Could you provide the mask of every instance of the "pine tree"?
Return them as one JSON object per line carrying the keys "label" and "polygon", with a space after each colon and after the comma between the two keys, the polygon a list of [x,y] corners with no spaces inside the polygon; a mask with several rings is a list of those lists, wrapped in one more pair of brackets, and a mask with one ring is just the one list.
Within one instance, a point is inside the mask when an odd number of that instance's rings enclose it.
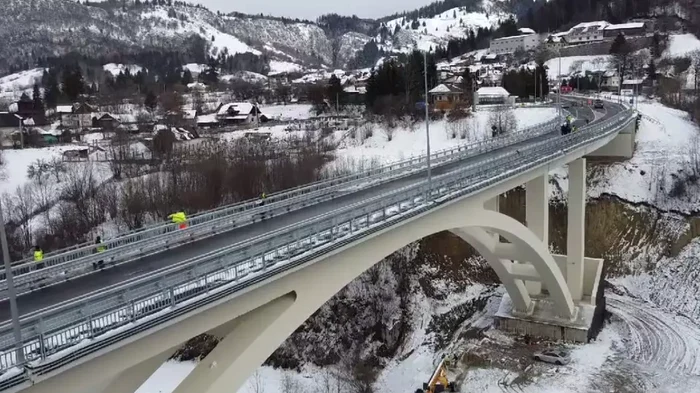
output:
{"label": "pine tree", "polygon": [[150,110],[152,111],[155,110],[158,104],[158,101],[156,96],[153,92],[149,90],[146,94],[144,100],[144,106]]}
{"label": "pine tree", "polygon": [[33,107],[36,112],[40,113],[44,113],[44,104],[39,87],[36,83],[33,88]]}
{"label": "pine tree", "polygon": [[627,73],[632,53],[632,49],[625,37],[621,32],[615,39],[612,44],[610,50],[610,54],[613,55],[615,65],[617,70],[619,70],[621,79],[622,78],[623,80]]}
{"label": "pine tree", "polygon": [[212,85],[218,83],[218,78],[219,76],[217,68],[218,68],[217,61],[214,59],[210,59],[209,63],[206,69],[200,74],[199,78],[201,82]]}
{"label": "pine tree", "polygon": [[55,69],[50,69],[47,74],[46,78],[46,82],[44,85],[44,102],[47,108],[55,108],[61,93],[59,87],[58,81]]}
{"label": "pine tree", "polygon": [[79,65],[75,64],[75,65],[64,70],[63,77],[63,92],[68,98],[73,103],[85,90],[84,82],[81,69]]}
{"label": "pine tree", "polygon": [[647,70],[647,74],[650,80],[655,81],[657,78],[657,74],[656,76],[657,71],[656,70],[656,66],[654,61],[653,59],[649,62]]}
{"label": "pine tree", "polygon": [[328,83],[327,89],[326,96],[329,101],[335,105],[331,106],[335,107],[336,102],[338,106],[343,107],[345,103],[344,95],[344,91],[342,87],[340,79],[336,75],[332,75]]}
{"label": "pine tree", "polygon": [[189,69],[185,69],[182,75],[182,79],[181,81],[182,85],[186,86],[192,83],[193,83],[193,78],[190,70]]}

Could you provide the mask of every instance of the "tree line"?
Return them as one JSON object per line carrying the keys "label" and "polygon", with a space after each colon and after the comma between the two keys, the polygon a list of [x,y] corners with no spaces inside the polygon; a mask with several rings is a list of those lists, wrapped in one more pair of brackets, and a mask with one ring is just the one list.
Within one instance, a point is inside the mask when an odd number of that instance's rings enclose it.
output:
{"label": "tree line", "polygon": [[[365,96],[367,109],[374,113],[389,115],[416,112],[416,104],[425,100],[425,87],[424,56],[422,52],[414,51],[412,53],[387,61],[372,72],[367,84],[367,91]],[[436,57],[433,53],[427,56],[427,66],[428,88],[432,89],[438,84]]]}

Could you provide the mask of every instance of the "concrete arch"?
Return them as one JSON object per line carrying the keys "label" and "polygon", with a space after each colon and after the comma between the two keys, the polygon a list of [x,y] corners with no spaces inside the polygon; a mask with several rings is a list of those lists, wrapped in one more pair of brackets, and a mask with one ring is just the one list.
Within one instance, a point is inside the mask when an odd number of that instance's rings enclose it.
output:
{"label": "concrete arch", "polygon": [[[255,370],[276,348],[317,310],[345,286],[369,268],[400,248],[420,239],[438,232],[449,230],[470,243],[486,259],[502,280],[516,306],[526,310],[531,302],[523,281],[511,278],[506,261],[499,260],[495,252],[495,239],[486,230],[499,234],[521,250],[541,275],[543,280],[548,286],[562,316],[569,317],[574,313],[574,306],[562,273],[544,244],[526,227],[508,216],[466,203],[445,206],[436,212],[432,212],[416,218],[398,228],[388,229],[362,242],[350,245],[321,259],[312,265],[298,270],[282,278],[278,289],[285,293],[294,292],[296,297],[294,304],[274,315],[275,324],[262,327],[260,321],[272,319],[269,315],[258,317],[246,316],[252,325],[239,325],[226,336],[235,339],[241,330],[248,332],[253,328],[260,332],[241,352],[220,351],[220,357],[207,357],[185,381],[173,393],[185,393],[195,390],[205,393],[223,393],[238,389]],[[212,370],[212,364],[227,367],[225,372]]]}
{"label": "concrete arch", "polygon": [[43,377],[26,391],[33,393],[54,393],[58,386],[74,386],[74,380],[81,380],[85,386],[108,386],[87,392],[120,393],[124,379],[142,379],[147,367],[157,367],[153,354],[165,354],[194,336],[210,331],[223,338],[219,349],[212,351],[178,387],[174,393],[227,393],[238,390],[252,373],[300,326],[329,299],[362,273],[398,249],[427,236],[443,231],[451,231],[470,243],[484,256],[500,277],[517,307],[527,308],[531,301],[522,281],[513,279],[509,273],[509,264],[497,257],[495,238],[485,230],[504,236],[537,269],[563,316],[572,316],[574,307],[562,274],[545,246],[529,229],[510,217],[483,209],[483,202],[474,197],[445,205],[410,219],[398,226],[387,228],[327,254],[315,261],[280,274],[274,279],[251,286],[229,297],[200,308],[191,313],[120,342],[110,349],[72,363],[69,369]]}

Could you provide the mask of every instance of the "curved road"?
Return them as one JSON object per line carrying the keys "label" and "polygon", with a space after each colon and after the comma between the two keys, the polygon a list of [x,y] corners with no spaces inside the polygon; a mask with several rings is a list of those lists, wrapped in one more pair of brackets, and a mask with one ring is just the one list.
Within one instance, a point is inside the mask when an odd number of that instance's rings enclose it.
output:
{"label": "curved road", "polygon": [[[20,316],[28,314],[108,287],[202,255],[212,251],[244,241],[269,232],[361,201],[373,197],[404,187],[425,181],[425,174],[418,174],[378,186],[362,190],[322,203],[223,233],[164,252],[146,257],[127,264],[112,267],[103,271],[70,280],[33,292],[22,295],[17,299]],[[524,149],[533,144],[549,138],[559,137],[559,130],[538,137],[488,153],[434,169],[434,175],[444,174],[485,160],[495,153]],[[0,303],[0,321],[4,322],[10,320],[10,307],[6,300]],[[602,121],[620,112],[620,108],[611,106],[605,115],[596,119]]]}

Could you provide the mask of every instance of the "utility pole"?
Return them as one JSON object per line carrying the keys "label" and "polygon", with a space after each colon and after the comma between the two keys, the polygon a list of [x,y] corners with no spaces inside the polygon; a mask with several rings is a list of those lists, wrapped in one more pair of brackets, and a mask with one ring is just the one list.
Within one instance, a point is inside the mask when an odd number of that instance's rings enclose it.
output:
{"label": "utility pole", "polygon": [[17,363],[21,364],[25,361],[24,356],[21,332],[19,320],[19,315],[16,297],[16,290],[14,284],[13,276],[5,228],[5,223],[3,215],[2,205],[0,203],[0,240],[7,284],[8,284],[8,293],[10,305],[11,317],[16,349],[16,355]]}
{"label": "utility pole", "polygon": [[432,187],[432,181],[430,147],[430,142],[429,119],[429,94],[428,85],[427,62],[427,50],[424,53],[424,73],[425,95],[425,111],[427,154],[427,165],[428,187],[430,191],[427,193],[429,198],[431,193]]}
{"label": "utility pole", "polygon": [[537,101],[537,94],[538,74],[537,76],[538,68],[536,64],[534,73],[535,77],[535,85],[534,102],[536,105]]}
{"label": "utility pole", "polygon": [[24,149],[24,143],[23,124],[23,119],[17,115],[19,118],[19,123],[20,141],[20,145],[21,149]]}

